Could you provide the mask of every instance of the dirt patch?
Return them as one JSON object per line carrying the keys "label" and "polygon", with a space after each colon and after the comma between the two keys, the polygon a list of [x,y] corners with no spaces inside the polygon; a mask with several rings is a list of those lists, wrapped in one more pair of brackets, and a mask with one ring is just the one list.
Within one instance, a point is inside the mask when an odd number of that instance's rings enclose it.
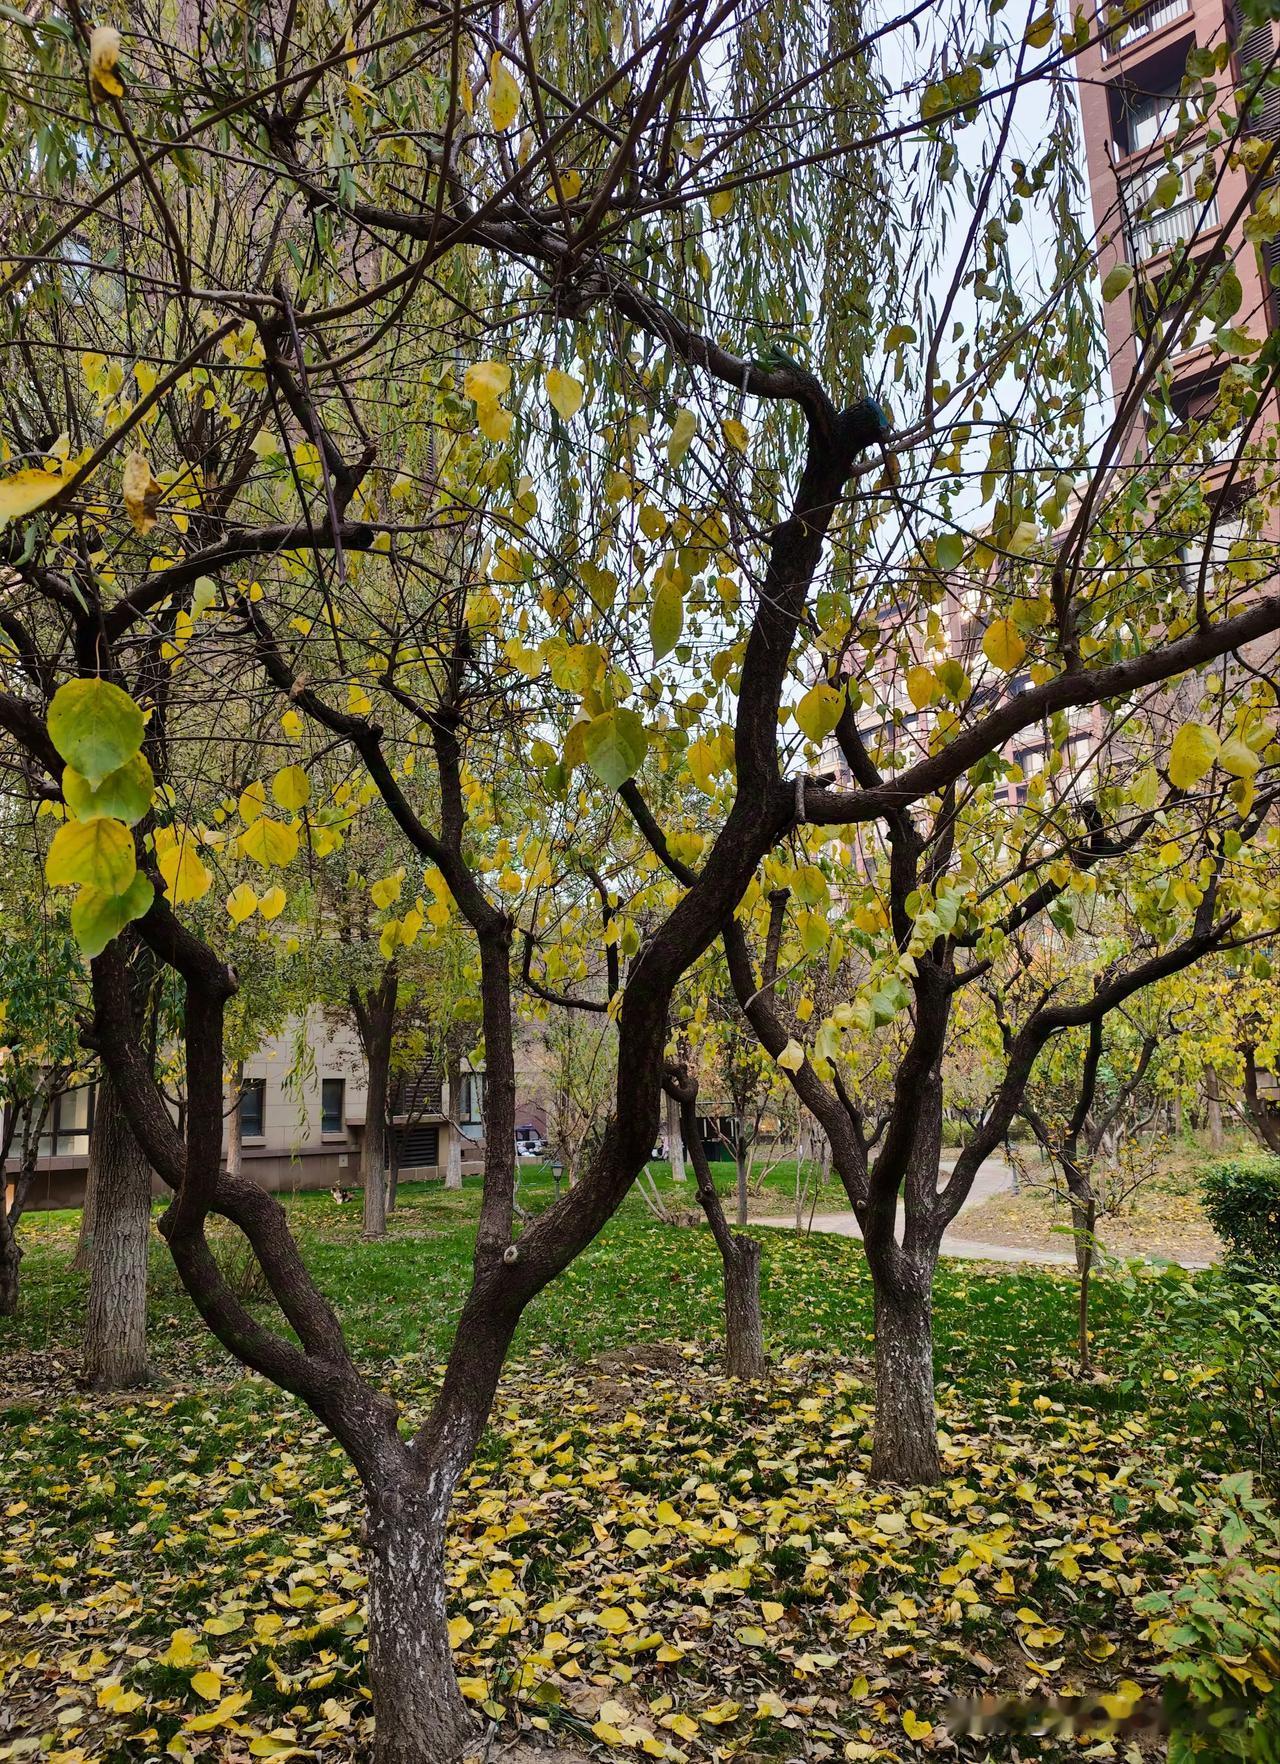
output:
{"label": "dirt patch", "polygon": [[[1184,1181],[1170,1179],[1142,1190],[1120,1212],[1099,1219],[1096,1237],[1106,1253],[1117,1257],[1148,1256],[1193,1263],[1208,1263],[1220,1257],[1222,1247],[1203,1212],[1195,1189]],[[973,1241],[1063,1252],[1071,1250],[1069,1211],[1061,1199],[1047,1187],[1032,1187],[1017,1193],[1002,1193],[964,1211],[956,1223],[955,1234]]]}

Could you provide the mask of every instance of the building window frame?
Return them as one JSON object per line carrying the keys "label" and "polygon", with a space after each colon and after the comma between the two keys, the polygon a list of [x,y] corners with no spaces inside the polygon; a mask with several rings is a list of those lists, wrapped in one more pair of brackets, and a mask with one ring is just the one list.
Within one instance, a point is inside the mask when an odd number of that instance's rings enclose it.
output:
{"label": "building window frame", "polygon": [[345,1137],[346,1130],[345,1117],[345,1093],[346,1079],[340,1076],[329,1076],[321,1078],[320,1122],[322,1138]]}
{"label": "building window frame", "polygon": [[265,1139],[265,1078],[248,1078],[242,1081],[238,1106],[242,1141]]}

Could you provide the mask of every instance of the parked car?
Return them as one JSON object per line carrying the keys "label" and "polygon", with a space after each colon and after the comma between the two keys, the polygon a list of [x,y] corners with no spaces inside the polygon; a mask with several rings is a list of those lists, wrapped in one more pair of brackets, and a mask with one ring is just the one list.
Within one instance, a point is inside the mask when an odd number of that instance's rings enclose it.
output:
{"label": "parked car", "polygon": [[517,1156],[524,1158],[541,1159],[546,1153],[546,1142],[536,1128],[528,1126],[515,1128],[515,1148]]}

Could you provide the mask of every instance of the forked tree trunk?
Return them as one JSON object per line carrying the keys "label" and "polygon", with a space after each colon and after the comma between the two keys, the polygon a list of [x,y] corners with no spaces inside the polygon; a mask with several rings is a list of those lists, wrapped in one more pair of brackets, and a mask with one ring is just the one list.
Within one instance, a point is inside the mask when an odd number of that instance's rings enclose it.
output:
{"label": "forked tree trunk", "polygon": [[679,1104],[675,1098],[667,1096],[665,1100],[666,1106],[668,1149],[672,1180],[684,1184],[687,1180]]}
{"label": "forked tree trunk", "polygon": [[935,1256],[923,1256],[914,1268],[900,1250],[887,1255],[868,1253],[874,1289],[876,1410],[871,1472],[873,1480],[916,1486],[936,1482],[941,1474],[935,1404],[932,1325],[932,1279]]}
{"label": "forked tree trunk", "polygon": [[83,1364],[85,1382],[97,1389],[131,1389],[147,1382],[149,1375],[147,1352],[147,1295],[148,1249],[151,1219],[151,1169],[129,1127],[115,1087],[105,1072],[99,1084],[90,1149],[91,1178],[97,1197],[97,1223],[93,1240]]}
{"label": "forked tree trunk", "polygon": [[761,1245],[756,1239],[734,1233],[729,1227],[712,1175],[703,1140],[696,1126],[696,1086],[691,1085],[680,1100],[685,1143],[689,1149],[699,1199],[721,1255],[726,1333],[725,1363],[728,1374],[752,1382],[764,1379],[767,1369],[764,1347],[760,1291]]}
{"label": "forked tree trunk", "polygon": [[369,1605],[369,1678],[375,1717],[374,1764],[453,1764],[479,1733],[457,1685],[448,1634],[444,1573],[444,1505],[424,1489],[417,1495],[398,1490],[371,1503],[365,1554]]}

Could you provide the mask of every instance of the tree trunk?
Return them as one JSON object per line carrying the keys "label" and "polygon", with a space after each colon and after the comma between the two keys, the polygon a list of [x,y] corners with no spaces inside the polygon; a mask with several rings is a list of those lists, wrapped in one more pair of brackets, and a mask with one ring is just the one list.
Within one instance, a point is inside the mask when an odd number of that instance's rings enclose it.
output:
{"label": "tree trunk", "polygon": [[462,1135],[459,1119],[459,1109],[462,1081],[461,1057],[452,1052],[448,1055],[446,1081],[448,1100],[448,1133],[445,1184],[447,1190],[459,1190],[463,1187],[462,1164]]}
{"label": "tree trunk", "polygon": [[22,1250],[15,1230],[10,1221],[3,1176],[0,1172],[0,1316],[14,1316],[18,1309],[20,1285],[19,1272]]}
{"label": "tree trunk", "polygon": [[76,1251],[71,1264],[74,1271],[87,1274],[92,1267],[94,1235],[96,1225],[97,1199],[93,1160],[90,1159],[86,1179]]}
{"label": "tree trunk", "polygon": [[666,1101],[667,1129],[668,1149],[672,1180],[684,1184],[687,1180],[679,1105],[675,1098],[667,1096]]}
{"label": "tree trunk", "polygon": [[98,1089],[90,1153],[91,1183],[97,1195],[97,1223],[93,1239],[83,1369],[85,1381],[96,1389],[129,1389],[147,1383],[147,1268],[151,1213],[151,1169],[130,1129],[114,1085],[104,1071]]}
{"label": "tree trunk", "polygon": [[1210,1149],[1216,1155],[1221,1154],[1224,1148],[1224,1136],[1219,1074],[1214,1066],[1208,1066],[1205,1073],[1206,1111],[1206,1125]]}
{"label": "tree trunk", "polygon": [[401,1133],[394,1120],[388,1117],[386,1128],[387,1186],[387,1210],[389,1215],[395,1211],[398,1195],[398,1187],[401,1159]]}
{"label": "tree trunk", "polygon": [[387,1212],[386,1118],[393,1017],[388,1013],[384,1023],[380,1013],[373,1011],[371,1015],[371,1032],[365,1049],[368,1073],[366,1111],[361,1151],[361,1179],[363,1190],[363,1237],[367,1240],[385,1239]]}
{"label": "tree trunk", "polygon": [[932,1263],[912,1268],[901,1251],[895,1251],[887,1265],[884,1256],[868,1254],[874,1286],[876,1415],[871,1470],[872,1480],[911,1485],[936,1483],[941,1473],[937,1440],[932,1337]]}
{"label": "tree trunk", "polygon": [[408,1495],[400,1491],[371,1505],[366,1548],[369,1612],[369,1678],[375,1717],[373,1764],[453,1764],[479,1735],[457,1685],[448,1635],[444,1572],[444,1516],[425,1490]]}
{"label": "tree trunk", "polygon": [[1089,1322],[1090,1288],[1096,1224],[1096,1205],[1091,1195],[1085,1209],[1085,1227],[1083,1257],[1079,1260],[1078,1343],[1079,1370],[1082,1375],[1088,1375],[1092,1370],[1092,1363]]}
{"label": "tree trunk", "polygon": [[749,1160],[745,1142],[738,1140],[735,1147],[736,1181],[736,1222],[739,1229],[745,1228],[748,1222],[749,1202]]}
{"label": "tree trunk", "polygon": [[237,1061],[233,1068],[230,1089],[230,1108],[227,1120],[227,1145],[224,1168],[229,1176],[238,1176],[242,1173],[243,1153],[243,1140],[241,1106],[244,1082],[244,1061]]}
{"label": "tree trunk", "polygon": [[753,1382],[764,1379],[767,1369],[764,1347],[760,1286],[761,1244],[755,1239],[744,1235],[733,1238],[731,1254],[723,1256],[725,1317],[726,1323],[726,1368],[730,1376]]}

